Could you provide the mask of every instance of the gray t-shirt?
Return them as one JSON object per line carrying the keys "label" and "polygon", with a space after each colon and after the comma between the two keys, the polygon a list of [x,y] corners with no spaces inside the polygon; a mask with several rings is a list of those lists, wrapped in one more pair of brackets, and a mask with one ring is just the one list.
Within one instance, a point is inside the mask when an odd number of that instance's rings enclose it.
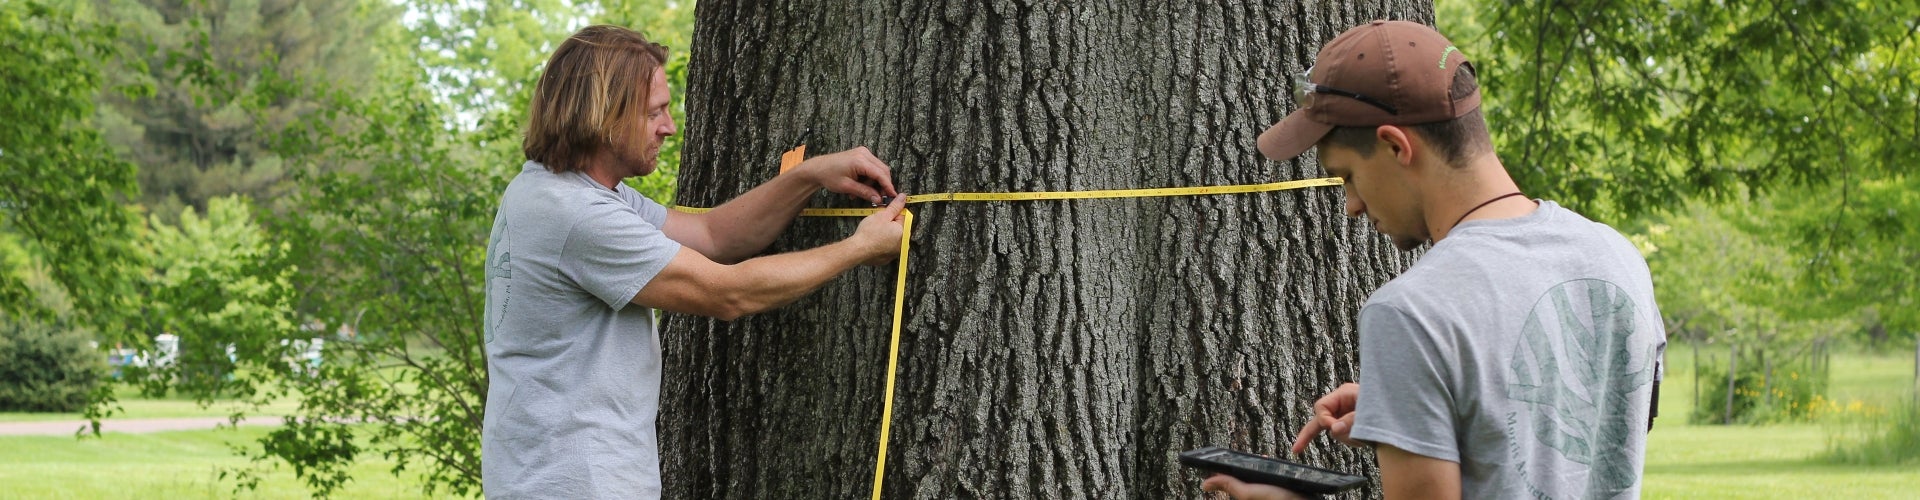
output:
{"label": "gray t-shirt", "polygon": [[485,323],[486,351],[490,379],[482,438],[484,493],[491,498],[658,498],[660,483],[655,425],[661,378],[661,358],[652,309],[629,304],[638,291],[667,266],[681,246],[660,231],[668,216],[665,208],[623,186],[611,191],[580,172],[556,174],[530,161],[505,189],[488,244]]}
{"label": "gray t-shirt", "polygon": [[1648,267],[1634,246],[1614,230],[1545,200],[1535,212],[1519,218],[1471,221],[1459,225],[1407,271],[1372,294],[1360,313],[1361,387],[1351,438],[1395,446],[1411,453],[1460,463],[1464,498],[1633,498],[1639,494],[1652,389],[1666,337],[1655,301]]}

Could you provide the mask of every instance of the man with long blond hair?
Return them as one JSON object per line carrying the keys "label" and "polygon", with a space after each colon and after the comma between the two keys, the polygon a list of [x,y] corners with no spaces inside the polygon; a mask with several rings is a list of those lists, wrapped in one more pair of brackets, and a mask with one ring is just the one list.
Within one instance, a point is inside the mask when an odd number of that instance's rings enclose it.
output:
{"label": "man with long blond hair", "polygon": [[[482,440],[484,492],[493,498],[659,498],[661,489],[655,425],[662,365],[653,309],[731,320],[789,303],[861,263],[883,263],[895,257],[903,230],[900,215],[905,198],[894,190],[888,166],[864,148],[816,157],[705,214],[672,212],[621,184],[621,179],[652,174],[663,139],[676,131],[664,69],[665,48],[628,29],[592,25],[567,38],[549,59],[532,99],[524,149],[527,161],[503,193],[487,249],[486,352],[490,379]],[[805,201],[821,187],[878,204],[886,195],[894,201],[862,222],[851,238],[809,250],[754,258],[798,215]]]}

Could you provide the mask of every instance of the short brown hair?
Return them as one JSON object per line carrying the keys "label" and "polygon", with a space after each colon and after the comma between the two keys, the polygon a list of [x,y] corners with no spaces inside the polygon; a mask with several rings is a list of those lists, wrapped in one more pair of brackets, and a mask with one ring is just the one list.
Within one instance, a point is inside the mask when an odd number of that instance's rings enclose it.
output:
{"label": "short brown hair", "polygon": [[618,26],[597,25],[584,28],[564,41],[549,59],[539,79],[532,99],[523,150],[527,160],[541,163],[554,173],[585,169],[585,160],[611,144],[616,137],[623,137],[639,123],[634,117],[644,115],[654,72],[662,68],[666,59],[666,47],[649,41],[640,33]]}
{"label": "short brown hair", "polygon": [[[1404,126],[1408,129],[1423,136],[1447,164],[1457,166],[1463,165],[1470,157],[1492,150],[1491,138],[1481,109],[1475,109],[1451,120]],[[1351,149],[1363,156],[1370,157],[1375,153],[1376,145],[1375,126],[1359,127],[1342,127],[1334,127],[1319,143],[1336,145]],[[1469,66],[1464,66],[1455,74],[1450,91],[1451,95],[1466,95],[1477,90],[1477,82]]]}

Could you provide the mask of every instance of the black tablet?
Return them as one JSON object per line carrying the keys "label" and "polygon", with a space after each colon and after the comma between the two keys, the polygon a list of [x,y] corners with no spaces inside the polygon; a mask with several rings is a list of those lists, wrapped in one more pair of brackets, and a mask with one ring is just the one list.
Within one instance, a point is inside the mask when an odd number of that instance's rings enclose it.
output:
{"label": "black tablet", "polygon": [[1184,452],[1179,457],[1179,461],[1184,465],[1204,471],[1230,475],[1244,482],[1268,484],[1281,487],[1301,494],[1328,494],[1355,488],[1367,482],[1366,478],[1274,458],[1240,452],[1216,446],[1209,446]]}

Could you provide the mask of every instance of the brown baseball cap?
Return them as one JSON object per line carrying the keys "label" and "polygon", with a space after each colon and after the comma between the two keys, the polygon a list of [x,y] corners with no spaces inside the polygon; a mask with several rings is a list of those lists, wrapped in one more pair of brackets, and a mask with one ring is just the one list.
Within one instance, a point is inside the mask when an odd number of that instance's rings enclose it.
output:
{"label": "brown baseball cap", "polygon": [[1349,29],[1322,48],[1307,76],[1310,84],[1295,83],[1296,87],[1308,87],[1297,109],[1259,136],[1258,147],[1266,157],[1280,161],[1290,160],[1312,147],[1336,126],[1413,125],[1450,120],[1477,109],[1481,99],[1477,89],[1462,96],[1449,95],[1455,73],[1462,67],[1472,68],[1466,57],[1440,33],[1425,25],[1413,22],[1379,20]]}

